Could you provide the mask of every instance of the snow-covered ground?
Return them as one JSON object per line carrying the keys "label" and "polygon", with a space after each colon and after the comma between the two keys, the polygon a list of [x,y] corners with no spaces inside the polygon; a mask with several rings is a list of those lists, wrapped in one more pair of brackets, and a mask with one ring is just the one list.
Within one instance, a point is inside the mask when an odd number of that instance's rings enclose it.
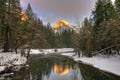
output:
{"label": "snow-covered ground", "polygon": [[75,61],[83,61],[81,62],[86,63],[92,65],[97,68],[98,68],[102,70],[106,70],[105,71],[113,73],[120,76],[120,55],[116,55],[118,56],[115,55],[113,56],[107,57],[99,56],[95,56],[90,58],[84,57],[83,58],[73,57]]}
{"label": "snow-covered ground", "polygon": [[5,70],[6,67],[9,67],[14,65],[15,66],[21,65],[26,63],[27,59],[24,57],[23,57],[19,54],[12,53],[8,52],[10,53],[0,53],[0,72],[4,70]]}
{"label": "snow-covered ground", "polygon": [[[76,53],[71,52],[69,53],[62,53],[62,55],[71,57],[76,61],[82,61],[84,63],[89,64],[95,67],[105,71],[110,72],[112,73],[120,76],[120,55],[116,55],[107,57],[108,56],[102,55],[98,55],[90,58],[86,57],[80,57],[80,58],[76,56],[72,56]],[[31,54],[39,54],[43,53],[46,54],[54,53],[54,49],[44,49],[40,50],[36,49],[37,50],[32,49],[31,52]],[[58,49],[58,54],[60,52],[73,51],[73,49],[71,48],[60,48],[62,49]]]}
{"label": "snow-covered ground", "polygon": [[[48,54],[55,53],[55,49],[31,49],[30,54]],[[75,50],[72,48],[59,48],[58,50],[57,48],[57,53],[59,53],[68,52],[69,50],[69,52]]]}
{"label": "snow-covered ground", "polygon": [[80,57],[80,58],[76,56],[72,56],[75,54],[73,53],[63,53],[62,55],[68,56],[71,57],[76,61],[82,61],[84,63],[89,64],[95,67],[108,72],[115,74],[120,76],[120,55],[116,55],[110,56],[109,57],[104,55],[98,55],[90,58],[86,57]]}

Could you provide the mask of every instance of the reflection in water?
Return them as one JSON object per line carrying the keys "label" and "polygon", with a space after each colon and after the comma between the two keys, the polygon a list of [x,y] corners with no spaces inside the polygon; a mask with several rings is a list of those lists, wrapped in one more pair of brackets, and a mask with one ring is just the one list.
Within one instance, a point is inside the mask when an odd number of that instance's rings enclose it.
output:
{"label": "reflection in water", "polygon": [[61,64],[57,64],[55,63],[53,67],[53,70],[48,78],[46,78],[46,76],[42,79],[45,80],[83,80],[81,78],[81,74],[80,74],[79,69],[76,64],[74,67],[69,66],[71,65]]}
{"label": "reflection in water", "polygon": [[62,65],[58,66],[57,64],[54,64],[54,71],[60,75],[65,75],[69,73],[70,71],[70,69],[67,64],[67,67],[66,65],[64,69]]}
{"label": "reflection in water", "polygon": [[82,64],[77,63],[72,60],[62,56],[54,56],[54,58],[52,54],[52,56],[41,56],[35,55],[37,56],[32,56],[29,63],[30,63],[30,65],[29,69],[24,69],[15,74],[12,80],[120,80],[120,77],[118,76],[101,71],[88,65]]}
{"label": "reflection in water", "polygon": [[62,56],[56,57],[48,57],[46,58],[38,56],[33,56],[35,57],[31,57],[30,61],[30,65],[29,69],[26,69],[22,70],[15,75],[13,80],[81,80],[82,77],[81,76],[80,69],[79,69],[77,64],[73,61],[72,60]]}
{"label": "reflection in water", "polygon": [[[61,61],[64,59],[61,60],[52,60],[53,63],[51,68],[51,72],[48,74],[46,74],[42,75],[42,79],[40,80],[82,80],[81,77],[82,77],[79,70],[78,65],[75,65],[77,64],[71,61],[68,60],[70,59],[65,59],[65,61]],[[50,59],[49,61],[51,61]]]}

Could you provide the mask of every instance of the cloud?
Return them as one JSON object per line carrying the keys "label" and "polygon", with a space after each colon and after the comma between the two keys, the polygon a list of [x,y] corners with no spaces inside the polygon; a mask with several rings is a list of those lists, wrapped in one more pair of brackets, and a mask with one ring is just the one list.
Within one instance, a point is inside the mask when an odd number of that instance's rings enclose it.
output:
{"label": "cloud", "polygon": [[23,6],[25,7],[28,2],[30,2],[32,7],[36,13],[42,13],[41,11],[52,13],[56,15],[64,17],[68,17],[76,15],[85,16],[85,15],[89,15],[91,11],[92,8],[93,10],[95,0],[21,0]]}
{"label": "cloud", "polygon": [[28,3],[28,1],[26,0],[20,0],[22,8],[24,8],[25,9]]}

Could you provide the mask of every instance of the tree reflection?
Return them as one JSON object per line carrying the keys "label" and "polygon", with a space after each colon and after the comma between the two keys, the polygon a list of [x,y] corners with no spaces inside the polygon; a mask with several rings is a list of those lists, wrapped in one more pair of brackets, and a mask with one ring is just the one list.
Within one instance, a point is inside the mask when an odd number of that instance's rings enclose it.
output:
{"label": "tree reflection", "polygon": [[37,56],[32,56],[29,61],[30,65],[29,69],[24,69],[15,74],[12,80],[120,80],[120,77],[103,71],[97,69],[85,64],[82,64],[74,62],[73,60],[63,56],[58,56],[58,55],[56,56],[52,55],[47,56],[46,54],[46,56],[42,56],[36,55]]}

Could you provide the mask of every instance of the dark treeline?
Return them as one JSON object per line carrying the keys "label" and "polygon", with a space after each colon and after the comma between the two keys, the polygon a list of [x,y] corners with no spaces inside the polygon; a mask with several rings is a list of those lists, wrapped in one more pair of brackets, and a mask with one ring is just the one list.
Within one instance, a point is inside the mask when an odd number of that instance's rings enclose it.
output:
{"label": "dark treeline", "polygon": [[118,53],[119,53],[120,47],[120,0],[116,0],[114,5],[113,5],[111,0],[97,0],[96,3],[95,8],[92,12],[92,14],[90,18],[85,18],[83,24],[79,29],[78,31],[72,30],[65,30],[59,33],[55,33],[54,29],[52,28],[50,23],[49,23],[46,25],[43,24],[42,20],[37,17],[33,11],[30,4],[28,4],[28,6],[25,12],[22,12],[22,9],[20,5],[20,0],[0,0],[0,47],[5,51],[3,52],[16,51],[19,49],[29,48],[29,52],[31,48],[38,48],[36,49],[45,48],[74,48],[77,53],[78,53],[79,57],[81,52],[82,54],[91,57],[93,52],[99,51],[103,52],[105,48],[106,52],[104,53],[108,53],[112,54],[112,50],[114,50]]}
{"label": "dark treeline", "polygon": [[63,32],[59,32],[55,33],[55,45],[56,43],[55,47],[58,48],[72,48],[73,46],[72,45],[72,41],[73,37],[71,36],[76,32],[74,30],[70,29],[66,30],[61,31]]}

